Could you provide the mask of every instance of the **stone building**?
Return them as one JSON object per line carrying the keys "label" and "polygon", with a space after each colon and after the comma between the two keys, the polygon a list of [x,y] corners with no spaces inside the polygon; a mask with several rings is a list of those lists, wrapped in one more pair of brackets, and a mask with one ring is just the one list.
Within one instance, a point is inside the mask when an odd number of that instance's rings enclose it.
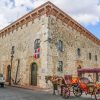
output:
{"label": "stone building", "polygon": [[51,3],[49,2],[48,2],[35,9],[21,18],[11,24],[0,31],[0,62],[1,72],[4,73],[6,81],[9,82],[10,71],[11,71],[12,83],[16,82],[17,84],[22,85],[36,85],[41,87],[45,87],[45,76],[48,75],[58,75],[62,76],[65,74],[70,74],[77,75],[77,69],[80,68],[91,68],[100,67],[100,40],[98,39],[93,35],[86,29],[61,10]]}

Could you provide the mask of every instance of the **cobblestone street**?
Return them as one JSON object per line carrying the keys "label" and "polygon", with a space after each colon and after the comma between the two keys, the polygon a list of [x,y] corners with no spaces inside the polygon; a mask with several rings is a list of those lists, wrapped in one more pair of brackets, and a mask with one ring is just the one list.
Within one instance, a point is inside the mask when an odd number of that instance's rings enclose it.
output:
{"label": "cobblestone street", "polygon": [[[12,87],[7,87],[3,88],[0,88],[0,100],[64,100],[61,96],[57,95],[53,96],[51,92],[42,91],[30,90],[18,88]],[[88,95],[89,96],[83,95],[83,96],[78,98],[74,96],[70,95],[72,96],[67,100],[93,100],[95,99],[90,99],[92,98]]]}

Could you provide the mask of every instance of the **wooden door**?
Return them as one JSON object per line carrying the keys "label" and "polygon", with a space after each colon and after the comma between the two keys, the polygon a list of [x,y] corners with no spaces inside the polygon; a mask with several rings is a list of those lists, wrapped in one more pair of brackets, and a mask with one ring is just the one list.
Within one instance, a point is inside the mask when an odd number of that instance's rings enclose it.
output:
{"label": "wooden door", "polygon": [[38,70],[36,62],[35,64],[34,62],[31,66],[31,85],[36,86],[37,86],[37,70]]}

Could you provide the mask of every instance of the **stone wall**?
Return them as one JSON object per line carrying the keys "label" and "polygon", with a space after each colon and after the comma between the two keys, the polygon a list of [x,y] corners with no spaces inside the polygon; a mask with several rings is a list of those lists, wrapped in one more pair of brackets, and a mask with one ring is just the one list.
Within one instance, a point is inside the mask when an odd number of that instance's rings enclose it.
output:
{"label": "stone wall", "polygon": [[[48,44],[48,67],[50,71],[51,68],[51,73],[49,70],[50,73],[48,74],[55,74],[63,76],[65,74],[70,74],[77,75],[77,69],[80,65],[81,68],[87,68],[100,67],[100,46],[95,43],[89,39],[81,33],[78,32],[71,27],[66,24],[60,20],[55,17],[51,15],[50,17],[49,15],[49,37],[51,38],[51,42],[49,43]],[[62,40],[64,45],[64,49],[63,52],[58,52],[56,46],[58,40]],[[62,72],[58,72],[57,69],[58,65],[58,61],[63,61],[64,65],[63,66],[63,74]],[[80,48],[81,50],[81,55],[82,56],[78,57],[77,52],[77,48]],[[89,53],[93,54],[92,55],[92,59],[90,61],[89,58]],[[95,59],[95,55],[97,55],[98,60],[96,61]]]}
{"label": "stone wall", "polygon": [[[63,76],[65,74],[70,74],[77,75],[77,69],[80,65],[82,68],[89,67],[99,67],[100,65],[100,46],[95,43],[91,40],[89,39],[81,33],[80,33],[73,29],[69,26],[60,20],[55,17],[51,15],[47,17],[48,16],[44,15],[40,17],[39,17],[32,21],[27,24],[25,24],[12,32],[11,32],[2,38],[0,38],[0,62],[1,72],[4,73],[6,79],[7,77],[7,66],[11,64],[11,50],[12,46],[15,46],[15,51],[13,60],[12,71],[12,78],[15,79],[18,62],[18,58],[20,61],[19,65],[18,80],[21,79],[20,83],[18,84],[23,85],[30,85],[31,79],[31,65],[34,61],[38,66],[38,73],[37,77],[38,85],[42,87],[45,87],[45,75],[54,75],[54,74]],[[40,45],[40,59],[36,59],[33,57],[34,53],[34,42],[36,39],[40,39],[41,40]],[[58,52],[56,47],[57,43],[60,39],[61,41],[62,39],[64,46],[63,52]],[[58,72],[57,69],[58,65],[58,61],[63,61],[64,65],[63,66],[63,72]],[[80,48],[81,50],[81,57],[78,57],[77,54],[77,48]],[[89,52],[92,53],[92,58],[90,61],[89,58]],[[98,61],[95,61],[95,55],[99,56],[98,57]],[[49,41],[50,37],[52,39]]]}
{"label": "stone wall", "polygon": [[[18,59],[20,60],[19,69],[20,70],[18,75],[18,79],[21,79],[20,84],[23,85],[28,85],[30,84],[31,72],[31,67],[30,67],[33,62],[36,62],[38,66],[38,77],[37,75],[38,81],[39,86],[40,84],[43,85],[44,83],[44,79],[43,75],[45,72],[46,66],[47,68],[46,62],[47,64],[47,53],[46,55],[47,47],[47,42],[44,41],[47,40],[48,32],[47,28],[48,26],[48,17],[45,16],[47,15],[44,15],[39,18],[36,18],[36,19],[32,21],[27,24],[23,25],[23,26],[18,28],[18,29],[11,32],[2,38],[0,38],[0,66],[2,70],[5,75],[5,78],[7,78],[7,66],[11,64],[11,50],[12,46],[15,46],[15,51],[13,60],[12,71],[12,78],[15,79],[16,71],[18,63]],[[40,39],[41,41],[40,45],[41,47],[40,59],[34,59],[33,54],[34,56],[34,42],[36,39]]]}

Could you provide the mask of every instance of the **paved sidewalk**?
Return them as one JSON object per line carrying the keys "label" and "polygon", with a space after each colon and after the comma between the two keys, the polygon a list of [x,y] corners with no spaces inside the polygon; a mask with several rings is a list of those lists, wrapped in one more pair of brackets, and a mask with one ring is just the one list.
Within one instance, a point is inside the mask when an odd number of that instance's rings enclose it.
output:
{"label": "paved sidewalk", "polygon": [[[26,86],[22,85],[13,85],[12,83],[11,87],[15,87],[24,89],[33,90],[42,91],[40,90],[45,91],[50,91],[52,89],[48,88],[42,88],[38,86],[32,86],[24,85]],[[5,85],[9,87],[9,85],[7,84]]]}
{"label": "paved sidewalk", "polygon": [[[59,95],[52,95],[52,91],[50,90],[51,91],[47,90],[39,90],[41,91],[37,90],[32,89],[34,90],[32,90],[19,88],[6,86],[5,88],[0,88],[0,100],[66,100]],[[82,95],[82,96],[78,98],[76,97],[72,94],[71,94],[70,98],[67,100],[93,100],[95,99],[91,99],[90,95]]]}

